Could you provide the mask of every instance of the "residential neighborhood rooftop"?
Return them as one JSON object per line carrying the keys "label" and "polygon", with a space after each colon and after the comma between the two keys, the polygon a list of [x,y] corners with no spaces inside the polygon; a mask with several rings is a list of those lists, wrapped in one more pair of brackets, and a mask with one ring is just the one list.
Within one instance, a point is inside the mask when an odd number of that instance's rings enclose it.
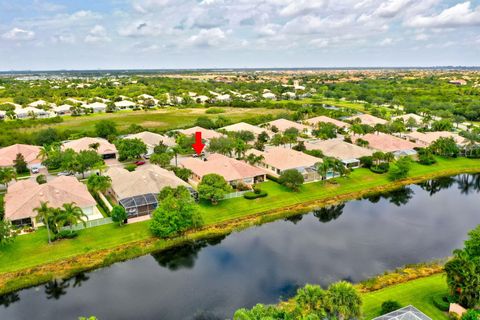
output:
{"label": "residential neighborhood rooftop", "polygon": [[281,118],[281,119],[274,120],[266,123],[269,127],[266,128],[270,128],[269,129],[274,126],[281,132],[283,132],[288,129],[294,127],[292,128],[296,128],[299,132],[304,132],[309,130],[309,127],[299,123],[289,120]]}
{"label": "residential neighborhood rooftop", "polygon": [[252,132],[254,135],[258,135],[262,133],[263,132],[267,132],[268,134],[268,130],[260,127],[256,126],[243,122],[238,123],[226,126],[222,128],[223,130],[231,132],[248,131]]}
{"label": "residential neighborhood rooftop", "polygon": [[196,132],[201,132],[203,140],[204,139],[209,140],[213,138],[218,138],[223,136],[224,135],[213,130],[207,129],[197,126],[191,128],[180,130],[178,131],[181,133],[188,136],[195,135]]}
{"label": "residential neighborhood rooftop", "polygon": [[42,161],[38,157],[41,148],[37,146],[22,144],[16,144],[6,147],[0,149],[0,167],[12,166],[18,154],[22,154],[27,164],[38,164]]}
{"label": "residential neighborhood rooftop", "polygon": [[372,126],[374,126],[378,124],[385,124],[389,122],[387,120],[376,117],[369,114],[362,114],[360,115],[356,115],[348,118],[348,120],[352,120],[352,121],[358,118],[359,119],[360,119],[361,124]]}
{"label": "residential neighborhood rooftop", "polygon": [[320,150],[326,156],[333,157],[341,160],[345,160],[358,159],[365,156],[370,156],[374,153],[372,150],[355,145],[344,141],[340,139],[331,139],[329,140],[324,140],[308,141],[304,143],[305,147],[309,150]]}
{"label": "residential neighborhood rooftop", "polygon": [[63,150],[71,149],[77,152],[88,150],[93,150],[91,146],[97,143],[100,145],[96,151],[100,154],[107,154],[116,153],[117,151],[116,147],[105,139],[99,138],[88,137],[84,137],[76,140],[66,141],[62,146]]}
{"label": "residential neighborhood rooftop", "polygon": [[158,145],[162,142],[165,145],[171,147],[175,145],[175,141],[174,138],[147,131],[142,132],[125,136],[125,139],[139,139],[144,142],[147,146],[151,146],[153,147]]}
{"label": "residential neighborhood rooftop", "polygon": [[248,152],[258,155],[261,155],[265,158],[261,161],[280,170],[285,170],[297,168],[308,167],[314,166],[317,163],[322,161],[320,158],[314,157],[304,153],[292,149],[281,147],[272,147],[267,149],[264,151],[260,151],[252,149]]}
{"label": "residential neighborhood rooftop", "polygon": [[319,123],[330,123],[340,128],[346,128],[350,127],[350,124],[347,123],[342,121],[325,116],[319,116],[306,120],[306,123],[308,123],[308,124],[316,127]]}
{"label": "residential neighborhood rooftop", "polygon": [[368,142],[368,148],[378,150],[384,152],[393,152],[405,150],[411,150],[421,145],[387,134],[383,133],[371,133],[361,136],[353,136],[352,138],[353,142],[357,141],[359,138]]}

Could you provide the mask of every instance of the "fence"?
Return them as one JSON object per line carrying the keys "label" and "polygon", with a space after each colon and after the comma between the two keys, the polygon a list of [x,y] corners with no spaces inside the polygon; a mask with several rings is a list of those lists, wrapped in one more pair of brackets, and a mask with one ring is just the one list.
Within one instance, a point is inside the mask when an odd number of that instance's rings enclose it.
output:
{"label": "fence", "polygon": [[72,226],[66,226],[61,228],[62,232],[64,230],[74,230],[76,231],[81,230],[87,228],[95,227],[108,224],[113,223],[112,219],[110,217],[106,218],[98,219],[94,220],[86,221],[85,225],[82,223],[77,224]]}
{"label": "fence", "polygon": [[222,200],[230,199],[235,198],[243,197],[244,194],[250,191],[238,191],[236,192],[230,193],[224,196],[224,198]]}

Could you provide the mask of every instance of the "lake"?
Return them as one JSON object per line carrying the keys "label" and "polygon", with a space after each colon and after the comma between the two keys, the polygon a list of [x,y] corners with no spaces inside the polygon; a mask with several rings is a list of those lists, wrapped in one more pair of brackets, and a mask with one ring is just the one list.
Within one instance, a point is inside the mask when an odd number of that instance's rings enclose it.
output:
{"label": "lake", "polygon": [[467,232],[480,223],[480,175],[462,175],[425,182],[420,185],[414,185],[386,194],[355,201],[255,227],[214,240],[202,241],[168,251],[146,256],[80,275],[68,280],[59,280],[1,297],[0,320],[29,319],[76,319],[80,316],[96,315],[100,320],[121,319],[223,319],[230,317],[237,308],[252,306],[257,303],[273,303],[293,295],[297,288],[307,283],[315,283],[324,286],[342,279],[357,282],[406,264],[417,263],[449,256],[453,249],[460,247],[467,236]]}

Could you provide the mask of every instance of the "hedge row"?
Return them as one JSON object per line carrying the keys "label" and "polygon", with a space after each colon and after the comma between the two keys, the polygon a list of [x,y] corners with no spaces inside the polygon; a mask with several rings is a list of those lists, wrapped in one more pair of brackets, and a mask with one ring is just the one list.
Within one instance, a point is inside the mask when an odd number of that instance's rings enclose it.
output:
{"label": "hedge row", "polygon": [[260,191],[259,193],[252,192],[248,192],[243,195],[245,199],[250,199],[248,200],[255,199],[265,197],[269,194],[268,193],[264,191]]}
{"label": "hedge row", "polygon": [[433,302],[434,305],[440,310],[446,312],[448,312],[450,307],[450,303],[448,300],[447,296],[443,295],[437,295],[432,298]]}

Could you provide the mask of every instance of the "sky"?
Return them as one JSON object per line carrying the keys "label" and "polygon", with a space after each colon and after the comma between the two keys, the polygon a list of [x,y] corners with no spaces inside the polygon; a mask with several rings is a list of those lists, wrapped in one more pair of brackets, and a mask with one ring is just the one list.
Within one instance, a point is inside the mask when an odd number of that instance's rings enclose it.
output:
{"label": "sky", "polygon": [[47,0],[0,0],[0,70],[146,69],[235,68],[356,67],[429,66],[480,66],[480,1],[402,0],[128,0]]}

